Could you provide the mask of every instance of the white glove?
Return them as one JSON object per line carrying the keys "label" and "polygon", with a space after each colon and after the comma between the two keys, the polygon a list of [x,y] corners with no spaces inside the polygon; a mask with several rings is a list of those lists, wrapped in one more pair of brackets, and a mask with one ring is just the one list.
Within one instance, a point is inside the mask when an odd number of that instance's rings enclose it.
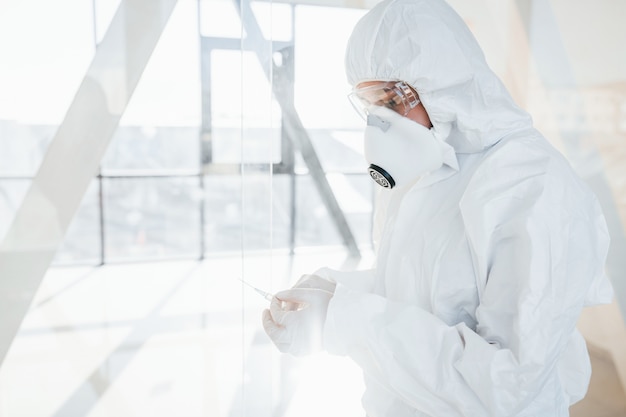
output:
{"label": "white glove", "polygon": [[302,276],[292,288],[312,288],[321,289],[330,292],[334,294],[336,283],[329,280],[318,275],[314,274],[307,274]]}
{"label": "white glove", "polygon": [[321,351],[323,346],[322,337],[329,302],[334,293],[318,288],[293,288],[275,294],[270,305],[270,309],[263,312],[263,326],[266,332],[273,342],[281,352],[299,356]]}

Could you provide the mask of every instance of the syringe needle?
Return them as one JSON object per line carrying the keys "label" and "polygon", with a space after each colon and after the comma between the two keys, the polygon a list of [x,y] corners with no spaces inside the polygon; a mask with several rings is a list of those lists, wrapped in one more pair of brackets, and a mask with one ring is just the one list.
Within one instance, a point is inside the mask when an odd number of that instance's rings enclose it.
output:
{"label": "syringe needle", "polygon": [[274,298],[273,294],[264,291],[257,288],[254,288],[255,291],[261,295],[268,301],[272,301],[273,297]]}
{"label": "syringe needle", "polygon": [[240,278],[239,279],[240,281],[248,286],[254,290],[259,294],[269,301],[273,301],[272,300],[274,296],[270,293],[262,290],[252,285]]}

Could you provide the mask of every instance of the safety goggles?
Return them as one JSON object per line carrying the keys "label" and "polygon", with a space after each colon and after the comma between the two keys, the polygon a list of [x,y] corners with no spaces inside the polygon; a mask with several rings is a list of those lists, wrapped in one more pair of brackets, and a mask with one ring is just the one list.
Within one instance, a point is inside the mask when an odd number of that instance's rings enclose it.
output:
{"label": "safety goggles", "polygon": [[407,115],[411,109],[415,108],[420,102],[415,92],[409,85],[402,81],[394,81],[390,82],[379,83],[360,88],[356,88],[347,96],[355,109],[363,119],[367,120],[368,110],[371,106],[381,106],[386,107],[394,111],[403,116]]}

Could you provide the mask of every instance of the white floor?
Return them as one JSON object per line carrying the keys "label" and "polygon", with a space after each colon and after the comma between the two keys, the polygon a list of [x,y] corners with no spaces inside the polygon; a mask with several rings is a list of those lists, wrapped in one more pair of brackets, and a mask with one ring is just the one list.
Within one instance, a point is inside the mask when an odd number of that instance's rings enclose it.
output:
{"label": "white floor", "polygon": [[[101,267],[54,267],[49,270],[16,339],[0,369],[0,417],[197,417],[317,417],[321,416],[364,417],[359,401],[363,388],[360,371],[349,360],[322,354],[304,359],[279,354],[263,332],[260,317],[268,302],[238,281],[239,276],[268,291],[276,291],[290,285],[302,275],[323,266],[338,268],[366,268],[372,260],[368,254],[361,262],[350,261],[342,250],[328,250],[290,256],[283,254],[241,254],[210,259],[201,262],[187,261],[113,265]],[[573,417],[625,417],[626,403],[613,368],[593,356],[594,373],[588,397],[571,409]]]}
{"label": "white floor", "polygon": [[268,302],[236,280],[241,277],[269,291],[281,290],[302,275],[323,266],[341,267],[347,260],[342,250],[289,256],[277,254],[241,254],[198,262],[188,261],[82,267],[54,267],[49,270],[17,337],[0,369],[0,416],[50,417],[203,416],[219,417],[310,416],[364,416],[359,401],[363,387],[359,370],[348,360],[323,354],[304,359],[295,359],[278,353],[262,330],[261,313]]}

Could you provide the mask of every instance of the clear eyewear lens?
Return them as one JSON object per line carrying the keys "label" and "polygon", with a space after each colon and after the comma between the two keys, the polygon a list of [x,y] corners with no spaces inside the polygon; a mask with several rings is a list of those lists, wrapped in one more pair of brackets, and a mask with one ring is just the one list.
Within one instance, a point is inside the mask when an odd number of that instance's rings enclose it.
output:
{"label": "clear eyewear lens", "polygon": [[365,120],[367,120],[368,111],[367,110],[370,104],[360,98],[357,93],[353,92],[348,95],[349,100],[351,104],[355,110],[359,115],[359,116]]}
{"label": "clear eyewear lens", "polygon": [[363,119],[367,119],[368,108],[372,106],[383,106],[393,110],[403,116],[407,115],[411,109],[415,108],[420,102],[411,87],[404,82],[394,82],[382,83],[356,89],[347,96],[355,109]]}

